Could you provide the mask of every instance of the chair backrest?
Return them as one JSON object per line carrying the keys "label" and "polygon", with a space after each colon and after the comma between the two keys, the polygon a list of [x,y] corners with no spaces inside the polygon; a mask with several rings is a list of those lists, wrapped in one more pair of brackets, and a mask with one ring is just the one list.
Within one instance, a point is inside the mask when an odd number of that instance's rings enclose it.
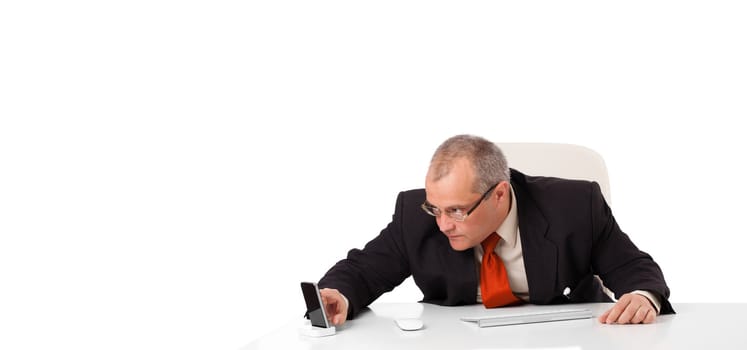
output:
{"label": "chair backrest", "polygon": [[549,143],[497,143],[506,156],[509,167],[516,169],[528,175],[545,176],[596,181],[600,186],[607,203],[611,203],[611,198],[608,174],[605,163],[600,154],[586,147],[571,144]]}

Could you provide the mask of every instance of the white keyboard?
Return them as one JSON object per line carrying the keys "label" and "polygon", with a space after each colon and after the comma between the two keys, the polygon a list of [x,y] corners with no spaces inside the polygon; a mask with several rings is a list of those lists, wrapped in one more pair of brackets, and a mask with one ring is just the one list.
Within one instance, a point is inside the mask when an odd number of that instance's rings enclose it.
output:
{"label": "white keyboard", "polygon": [[484,315],[459,318],[463,321],[470,322],[476,322],[479,327],[487,327],[509,325],[570,320],[583,319],[591,318],[592,314],[590,309],[557,309],[559,310],[528,311],[497,315]]}

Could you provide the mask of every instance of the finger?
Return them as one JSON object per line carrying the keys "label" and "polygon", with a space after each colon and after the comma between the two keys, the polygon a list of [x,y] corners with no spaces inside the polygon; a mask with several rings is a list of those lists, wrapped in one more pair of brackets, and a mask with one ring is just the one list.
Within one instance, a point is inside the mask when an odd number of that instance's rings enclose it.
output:
{"label": "finger", "polygon": [[333,294],[332,290],[325,288],[320,290],[320,295],[324,304],[328,303],[331,298],[332,294]]}
{"label": "finger", "polygon": [[325,311],[327,315],[327,318],[331,320],[332,318],[336,313],[335,307],[334,306],[330,304],[326,304],[325,307]]}
{"label": "finger", "polygon": [[607,317],[604,322],[607,324],[612,324],[617,322],[618,318],[621,313],[620,308],[619,306],[615,306],[609,310],[609,315],[608,313]]}
{"label": "finger", "polygon": [[607,318],[611,310],[611,309],[606,310],[603,314],[598,317],[598,321],[602,323],[606,323]]}
{"label": "finger", "polygon": [[331,322],[335,325],[339,325],[343,324],[346,320],[347,316],[347,311],[344,306],[344,303],[340,302],[341,303],[337,303],[337,308],[331,313],[328,314],[333,315]]}
{"label": "finger", "polygon": [[637,313],[635,318],[634,319],[634,323],[640,324],[641,323],[651,323],[655,317],[655,312],[652,308],[642,307],[641,307]]}
{"label": "finger", "polygon": [[322,301],[325,306],[326,308],[335,304],[336,300],[334,297],[327,295],[322,295]]}
{"label": "finger", "polygon": [[656,316],[656,312],[648,298],[640,294],[628,293],[621,298],[621,299],[625,298],[630,300],[630,303],[626,312],[631,311],[635,309],[635,313],[630,313],[631,317],[628,320],[626,314],[621,315],[621,316],[617,323],[630,323],[634,324],[645,323],[652,323]]}
{"label": "finger", "polygon": [[629,322],[632,324],[638,324],[642,322],[645,318],[647,311],[644,307],[639,307],[636,311],[631,318]]}
{"label": "finger", "polygon": [[337,326],[342,324],[346,321],[347,315],[347,309],[345,308],[345,304],[339,291],[334,289],[325,288],[319,291],[322,296],[328,320],[333,324]]}
{"label": "finger", "polygon": [[640,308],[640,305],[636,303],[629,303],[618,317],[616,321],[619,324],[626,324],[631,323],[632,319],[633,319]]}
{"label": "finger", "polygon": [[642,322],[646,317],[646,309],[640,305],[635,303],[631,303],[622,315],[620,315],[620,320],[619,318],[618,323],[629,324],[627,323],[633,324],[637,324]]}
{"label": "finger", "polygon": [[339,303],[340,297],[337,291],[333,289],[325,289],[327,288],[320,290],[320,294],[322,298],[322,301],[325,305],[325,307],[334,306]]}
{"label": "finger", "polygon": [[323,288],[321,289],[320,290],[320,294],[323,297],[327,296],[325,297],[331,296],[337,293],[340,293],[335,289],[327,288]]}
{"label": "finger", "polygon": [[645,318],[643,322],[645,324],[650,324],[654,322],[657,315],[656,311],[654,309],[650,309],[647,313]]}
{"label": "finger", "polygon": [[654,322],[657,315],[656,310],[648,303],[644,303],[639,309],[635,317],[631,321],[631,323],[635,323],[637,324],[641,323],[648,324]]}
{"label": "finger", "polygon": [[617,322],[619,317],[628,305],[629,301],[625,298],[621,298],[608,312],[607,319],[603,322],[610,324]]}
{"label": "finger", "polygon": [[325,306],[325,310],[327,314],[327,316],[330,320],[339,313],[339,308],[337,304],[334,300],[330,300]]}
{"label": "finger", "polygon": [[330,293],[329,289],[321,289],[320,294],[327,318],[331,322],[336,314],[336,308],[337,310],[336,302],[334,298]]}

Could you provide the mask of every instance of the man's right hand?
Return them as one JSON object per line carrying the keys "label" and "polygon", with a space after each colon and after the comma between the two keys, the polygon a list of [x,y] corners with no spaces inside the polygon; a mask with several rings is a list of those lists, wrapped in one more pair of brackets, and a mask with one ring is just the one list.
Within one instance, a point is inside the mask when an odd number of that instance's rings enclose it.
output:
{"label": "man's right hand", "polygon": [[348,308],[345,298],[337,289],[324,288],[319,291],[323,302],[328,319],[333,325],[338,326],[342,325],[346,321]]}

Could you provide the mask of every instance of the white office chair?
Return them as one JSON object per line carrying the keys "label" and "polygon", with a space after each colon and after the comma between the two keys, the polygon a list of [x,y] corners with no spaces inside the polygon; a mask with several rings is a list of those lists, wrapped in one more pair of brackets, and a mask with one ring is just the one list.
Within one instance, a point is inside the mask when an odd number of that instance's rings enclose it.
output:
{"label": "white office chair", "polygon": [[[570,144],[548,143],[497,143],[498,147],[500,147],[507,159],[509,167],[516,169],[528,175],[545,176],[596,181],[600,186],[603,195],[609,206],[611,202],[609,181],[607,169],[604,161],[600,154],[586,147]],[[595,276],[603,287],[603,292],[615,301],[614,293],[604,286],[600,278]]]}
{"label": "white office chair", "polygon": [[586,147],[571,144],[549,143],[497,143],[506,156],[509,166],[528,175],[545,176],[596,181],[600,185],[602,193],[608,204],[611,203],[611,198],[608,173],[605,163],[600,154]]}

